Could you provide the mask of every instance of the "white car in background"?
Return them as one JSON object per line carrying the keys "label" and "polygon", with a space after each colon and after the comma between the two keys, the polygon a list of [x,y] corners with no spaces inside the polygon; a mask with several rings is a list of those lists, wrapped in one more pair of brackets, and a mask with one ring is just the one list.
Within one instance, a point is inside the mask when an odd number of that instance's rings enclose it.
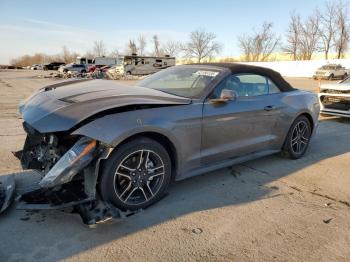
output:
{"label": "white car in background", "polygon": [[41,64],[34,64],[29,68],[32,70],[43,70],[43,65]]}
{"label": "white car in background", "polygon": [[335,84],[327,84],[321,85],[320,89],[319,98],[321,109],[320,113],[323,114],[341,116],[346,117],[350,117],[350,77],[347,78]]}
{"label": "white car in background", "polygon": [[329,80],[338,79],[344,79],[348,76],[350,75],[349,69],[347,69],[339,64],[327,64],[329,65],[325,65],[317,69],[313,76],[314,79],[325,79]]}

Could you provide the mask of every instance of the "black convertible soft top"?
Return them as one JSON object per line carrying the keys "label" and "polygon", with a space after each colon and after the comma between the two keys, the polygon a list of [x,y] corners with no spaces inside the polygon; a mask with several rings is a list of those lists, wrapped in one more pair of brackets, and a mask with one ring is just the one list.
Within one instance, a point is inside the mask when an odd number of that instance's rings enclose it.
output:
{"label": "black convertible soft top", "polygon": [[267,68],[249,65],[245,64],[235,63],[197,63],[195,64],[190,64],[193,65],[199,65],[210,66],[227,68],[227,69],[231,70],[232,74],[246,73],[257,74],[265,76],[269,78],[279,87],[282,92],[286,92],[295,90],[279,73],[271,69]]}

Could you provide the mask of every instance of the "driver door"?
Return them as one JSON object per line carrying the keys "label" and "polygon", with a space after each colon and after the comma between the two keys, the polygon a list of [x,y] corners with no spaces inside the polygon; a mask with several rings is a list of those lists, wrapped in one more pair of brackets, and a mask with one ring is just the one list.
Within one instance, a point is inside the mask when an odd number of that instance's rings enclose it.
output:
{"label": "driver door", "polygon": [[223,89],[229,89],[236,92],[237,98],[233,101],[229,101],[225,103],[214,103],[210,102],[210,98],[205,101],[203,107],[202,135],[201,154],[202,164],[214,164],[221,161],[266,149],[271,148],[271,142],[276,138],[273,133],[273,127],[276,123],[278,112],[272,112],[271,108],[278,108],[274,96],[269,95],[269,83],[268,79],[260,75],[244,74],[238,75],[231,75],[217,86],[214,91],[213,98],[220,97],[220,94]]}

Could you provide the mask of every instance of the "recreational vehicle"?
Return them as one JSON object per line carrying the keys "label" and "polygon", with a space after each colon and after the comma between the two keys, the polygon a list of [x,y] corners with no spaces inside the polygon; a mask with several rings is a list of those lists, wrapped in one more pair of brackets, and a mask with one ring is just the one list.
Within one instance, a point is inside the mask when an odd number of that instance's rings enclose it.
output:
{"label": "recreational vehicle", "polygon": [[115,66],[108,70],[109,75],[113,78],[118,78],[124,75],[145,75],[152,74],[161,70],[175,65],[175,57],[163,56],[165,57],[154,57],[142,56],[133,55],[129,56],[123,56],[118,58]]}

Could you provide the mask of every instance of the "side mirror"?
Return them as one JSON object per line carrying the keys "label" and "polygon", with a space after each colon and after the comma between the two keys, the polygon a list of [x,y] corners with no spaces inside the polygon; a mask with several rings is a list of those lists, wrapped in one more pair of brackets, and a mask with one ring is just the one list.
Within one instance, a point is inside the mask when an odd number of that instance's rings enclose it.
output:
{"label": "side mirror", "polygon": [[230,101],[235,101],[237,99],[238,95],[235,91],[227,89],[224,89],[221,91],[220,98],[212,99],[209,101],[212,103],[226,103]]}

